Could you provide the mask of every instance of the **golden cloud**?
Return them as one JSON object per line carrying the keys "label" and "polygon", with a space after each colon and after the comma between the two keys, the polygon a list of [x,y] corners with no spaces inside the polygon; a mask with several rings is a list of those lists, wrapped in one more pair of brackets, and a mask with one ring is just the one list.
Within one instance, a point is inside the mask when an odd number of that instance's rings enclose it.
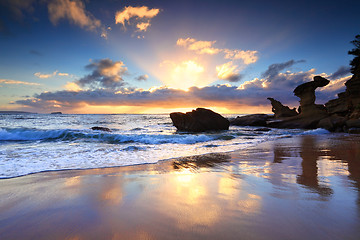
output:
{"label": "golden cloud", "polygon": [[115,19],[115,23],[117,24],[121,24],[125,27],[126,23],[130,25],[130,20],[131,18],[135,18],[136,20],[147,19],[147,21],[145,22],[138,22],[136,26],[139,31],[146,31],[150,25],[150,19],[154,18],[160,11],[160,9],[155,9],[157,8],[150,9],[146,6],[136,7],[135,7],[130,6],[126,7],[121,11],[116,12]]}
{"label": "golden cloud", "polygon": [[235,66],[231,60],[230,62],[217,66],[216,65],[217,77],[222,80],[227,80],[231,82],[236,82],[240,80],[240,74],[237,72],[240,70],[236,69],[239,67],[236,65]]}
{"label": "golden cloud", "polygon": [[89,30],[94,30],[99,27],[101,27],[101,21],[95,18],[92,14],[85,10],[85,6],[84,6],[83,2],[79,1],[61,0],[53,0],[48,5],[48,9],[50,21],[55,25],[57,24],[60,19],[66,19],[70,21],[70,22],[83,28],[87,28]]}
{"label": "golden cloud", "polygon": [[177,45],[180,46],[182,46],[188,49],[189,50],[195,51],[200,54],[207,54],[211,55],[218,54],[221,50],[222,49],[214,48],[212,45],[216,43],[216,41],[197,41],[197,40],[193,38],[189,38],[183,39],[185,38],[179,38],[177,41]]}
{"label": "golden cloud", "polygon": [[22,81],[7,79],[0,79],[0,84],[18,85],[29,85],[38,86],[42,84],[36,83],[26,82]]}
{"label": "golden cloud", "polygon": [[255,63],[258,59],[259,58],[255,55],[259,52],[255,51],[248,50],[246,51],[240,50],[236,50],[224,49],[225,54],[225,59],[230,59],[234,60],[241,59],[243,60],[244,64],[249,65],[247,64]]}

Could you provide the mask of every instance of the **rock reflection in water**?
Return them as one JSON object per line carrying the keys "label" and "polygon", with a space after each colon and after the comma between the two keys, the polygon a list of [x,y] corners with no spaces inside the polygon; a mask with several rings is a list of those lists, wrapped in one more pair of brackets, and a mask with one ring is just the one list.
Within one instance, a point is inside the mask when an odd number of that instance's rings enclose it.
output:
{"label": "rock reflection in water", "polygon": [[173,162],[173,168],[176,169],[190,168],[195,170],[199,168],[214,167],[218,166],[222,163],[228,162],[231,157],[227,154],[213,153],[211,154],[200,155],[181,158]]}

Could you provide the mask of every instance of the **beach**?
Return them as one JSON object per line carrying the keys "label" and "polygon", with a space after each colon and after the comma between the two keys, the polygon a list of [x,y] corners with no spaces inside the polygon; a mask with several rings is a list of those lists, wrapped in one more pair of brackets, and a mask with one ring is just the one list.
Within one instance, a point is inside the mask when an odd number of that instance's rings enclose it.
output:
{"label": "beach", "polygon": [[0,180],[0,239],[360,239],[360,136],[345,134],[327,134],[325,135],[305,135],[286,137],[261,143],[238,151],[225,153],[213,153],[197,156],[177,158],[156,163],[121,167],[77,170],[52,171],[32,174],[24,176]]}

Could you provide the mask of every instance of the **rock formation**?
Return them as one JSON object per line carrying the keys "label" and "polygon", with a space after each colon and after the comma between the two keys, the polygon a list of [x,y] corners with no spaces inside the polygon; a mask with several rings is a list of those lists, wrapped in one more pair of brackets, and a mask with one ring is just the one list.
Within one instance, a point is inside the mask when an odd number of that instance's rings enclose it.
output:
{"label": "rock formation", "polygon": [[272,98],[268,98],[266,99],[270,100],[272,107],[272,111],[274,112],[274,116],[275,118],[292,117],[298,115],[298,114],[295,108],[291,109],[287,106],[285,106],[280,102]]}
{"label": "rock formation", "polygon": [[266,114],[251,114],[253,115],[249,115],[238,117],[230,121],[231,125],[242,126],[259,126],[263,127],[267,126],[267,122],[270,118],[270,116]]}
{"label": "rock formation", "polygon": [[346,88],[345,92],[339,93],[338,98],[328,101],[325,105],[327,109],[329,114],[333,115],[334,114],[352,119],[360,118],[360,64],[355,70],[354,74],[345,84]]}
{"label": "rock formation", "polygon": [[330,81],[320,76],[315,76],[313,81],[302,84],[295,88],[294,95],[300,98],[299,114],[295,116],[291,117],[284,118],[280,121],[272,121],[268,122],[268,126],[272,127],[283,128],[299,128],[310,129],[317,128],[320,121],[328,116],[325,106],[315,104],[316,97],[315,95],[315,91],[318,87],[322,87],[327,85]]}
{"label": "rock formation", "polygon": [[228,130],[230,122],[219,114],[212,111],[208,109],[201,108],[197,108],[197,109],[187,113],[175,112],[171,113],[170,116],[174,126],[179,130],[182,131],[197,132],[201,132],[211,130]]}
{"label": "rock formation", "polygon": [[330,81],[320,76],[315,76],[313,81],[302,84],[295,88],[294,93],[294,95],[300,98],[300,108],[301,110],[300,115],[304,116],[316,114],[321,114],[325,115],[327,114],[326,109],[323,105],[316,105],[315,103],[316,95],[315,97],[315,92],[316,88],[321,87],[328,85]]}

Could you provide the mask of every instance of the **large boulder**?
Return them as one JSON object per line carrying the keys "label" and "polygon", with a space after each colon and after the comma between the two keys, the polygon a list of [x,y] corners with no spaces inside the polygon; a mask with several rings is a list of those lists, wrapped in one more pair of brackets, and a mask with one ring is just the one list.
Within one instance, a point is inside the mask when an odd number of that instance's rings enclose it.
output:
{"label": "large boulder", "polygon": [[275,118],[292,117],[298,115],[298,114],[295,108],[291,109],[287,106],[285,106],[280,102],[272,98],[268,98],[266,99],[270,100],[272,107],[272,111],[274,112],[274,116]]}
{"label": "large boulder", "polygon": [[207,131],[212,130],[228,130],[230,124],[228,120],[219,114],[214,112],[211,110],[203,108],[197,108],[197,109],[187,113],[175,112],[171,113],[170,116],[174,126],[180,131],[199,132]]}
{"label": "large boulder", "polygon": [[252,115],[241,116],[234,119],[230,121],[231,125],[244,126],[259,126],[263,127],[267,126],[267,121],[271,118],[269,115],[265,114],[250,114]]}

